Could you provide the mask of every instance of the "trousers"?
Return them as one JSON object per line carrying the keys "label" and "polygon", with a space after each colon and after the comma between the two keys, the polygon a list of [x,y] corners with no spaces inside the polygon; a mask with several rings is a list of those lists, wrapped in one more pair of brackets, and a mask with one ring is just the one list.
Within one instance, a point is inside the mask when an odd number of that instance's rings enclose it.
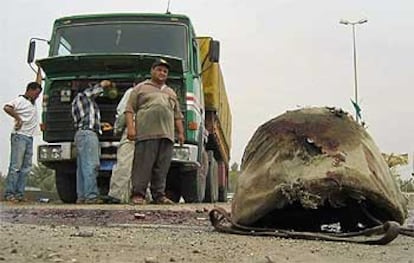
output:
{"label": "trousers", "polygon": [[5,197],[10,197],[23,198],[26,181],[26,178],[30,171],[32,166],[33,146],[33,138],[25,135],[13,133],[10,138],[11,147],[9,168],[6,180]]}
{"label": "trousers", "polygon": [[77,152],[77,197],[81,200],[97,198],[98,194],[97,179],[100,164],[99,157],[100,152],[99,147],[99,141],[97,135],[94,131],[88,130],[78,130],[75,134],[75,141]]}
{"label": "trousers", "polygon": [[162,139],[153,139],[141,141],[137,141],[135,145],[132,173],[132,177],[133,195],[138,195],[145,197],[147,187],[150,182],[150,189],[152,197],[155,200],[161,197],[165,196],[166,179],[172,158],[173,148],[173,142],[163,137]]}
{"label": "trousers", "polygon": [[127,139],[127,133],[126,128],[121,137],[120,144],[117,150],[117,162],[112,172],[111,178],[110,185],[109,195],[116,198],[120,200],[124,203],[128,203],[131,193],[131,177],[132,165],[134,157],[135,141],[131,141]]}

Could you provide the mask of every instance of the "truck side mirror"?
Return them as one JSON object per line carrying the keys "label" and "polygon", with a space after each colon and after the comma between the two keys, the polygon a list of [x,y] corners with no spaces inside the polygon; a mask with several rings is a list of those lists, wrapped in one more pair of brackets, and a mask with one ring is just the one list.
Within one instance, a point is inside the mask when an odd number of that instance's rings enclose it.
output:
{"label": "truck side mirror", "polygon": [[219,62],[220,50],[220,42],[216,40],[212,40],[211,42],[210,40],[209,53],[209,60],[214,63],[217,62]]}
{"label": "truck side mirror", "polygon": [[29,64],[33,62],[34,60],[35,55],[36,43],[34,40],[31,40],[29,46],[28,54],[27,59],[27,63]]}
{"label": "truck side mirror", "polygon": [[32,65],[35,59],[36,40],[42,41],[48,43],[46,44],[50,44],[49,40],[41,38],[31,38],[29,42],[29,46],[27,58],[27,62],[31,68],[36,74],[37,72],[37,71]]}

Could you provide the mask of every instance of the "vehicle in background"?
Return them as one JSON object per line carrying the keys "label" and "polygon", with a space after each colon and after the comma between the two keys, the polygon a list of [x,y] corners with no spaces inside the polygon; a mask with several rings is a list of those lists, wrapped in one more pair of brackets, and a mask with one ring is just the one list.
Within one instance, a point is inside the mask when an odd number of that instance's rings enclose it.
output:
{"label": "vehicle in background", "polygon": [[[228,175],[231,141],[231,113],[219,63],[219,42],[209,37],[197,37],[191,22],[187,16],[174,14],[132,14],[97,14],[65,17],[55,20],[51,39],[48,57],[35,60],[36,38],[32,38],[29,45],[28,64],[35,62],[45,73],[41,127],[46,144],[38,146],[38,160],[48,167],[56,170],[56,184],[59,195],[63,202],[72,203],[76,201],[76,152],[73,141],[75,131],[71,115],[71,102],[78,92],[105,79],[111,80],[115,85],[96,100],[101,110],[101,119],[103,123],[114,125],[117,104],[127,89],[150,77],[150,67],[155,58],[161,57],[167,60],[171,66],[167,84],[177,92],[183,113],[186,141],[182,147],[175,143],[173,158],[167,179],[167,195],[176,202],[182,197],[187,202],[206,202],[227,201]],[[110,176],[116,161],[116,152],[120,136],[115,136],[111,130],[105,130],[99,137],[101,149],[101,155],[98,185],[102,194],[108,193]]]}

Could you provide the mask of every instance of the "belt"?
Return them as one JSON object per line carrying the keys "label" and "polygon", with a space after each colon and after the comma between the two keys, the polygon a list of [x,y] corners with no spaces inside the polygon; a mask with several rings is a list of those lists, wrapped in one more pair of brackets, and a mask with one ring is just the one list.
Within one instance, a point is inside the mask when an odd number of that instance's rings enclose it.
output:
{"label": "belt", "polygon": [[89,130],[95,132],[99,132],[94,129],[88,127],[86,128],[78,128],[78,130]]}

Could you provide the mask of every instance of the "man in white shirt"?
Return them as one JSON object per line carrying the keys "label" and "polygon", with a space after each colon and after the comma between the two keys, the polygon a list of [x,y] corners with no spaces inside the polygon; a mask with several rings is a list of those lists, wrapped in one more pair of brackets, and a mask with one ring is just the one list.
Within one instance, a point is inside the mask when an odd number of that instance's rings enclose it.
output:
{"label": "man in white shirt", "polygon": [[39,121],[35,102],[42,90],[40,84],[36,82],[31,82],[27,85],[25,94],[19,96],[13,100],[5,104],[4,111],[13,118],[14,118],[15,124],[11,133],[11,147],[9,168],[6,180],[6,187],[4,195],[5,200],[15,202],[23,201],[26,178],[32,167],[33,143],[33,136],[38,126]]}
{"label": "man in white shirt", "polygon": [[134,87],[130,87],[124,94],[122,98],[117,107],[117,118],[114,127],[114,133],[118,134],[122,134],[119,146],[117,152],[117,163],[112,172],[110,184],[110,189],[107,197],[105,201],[108,203],[118,204],[119,203],[128,203],[130,196],[130,190],[131,172],[133,159],[134,157],[135,141],[129,140],[127,136],[124,112],[131,93]]}

